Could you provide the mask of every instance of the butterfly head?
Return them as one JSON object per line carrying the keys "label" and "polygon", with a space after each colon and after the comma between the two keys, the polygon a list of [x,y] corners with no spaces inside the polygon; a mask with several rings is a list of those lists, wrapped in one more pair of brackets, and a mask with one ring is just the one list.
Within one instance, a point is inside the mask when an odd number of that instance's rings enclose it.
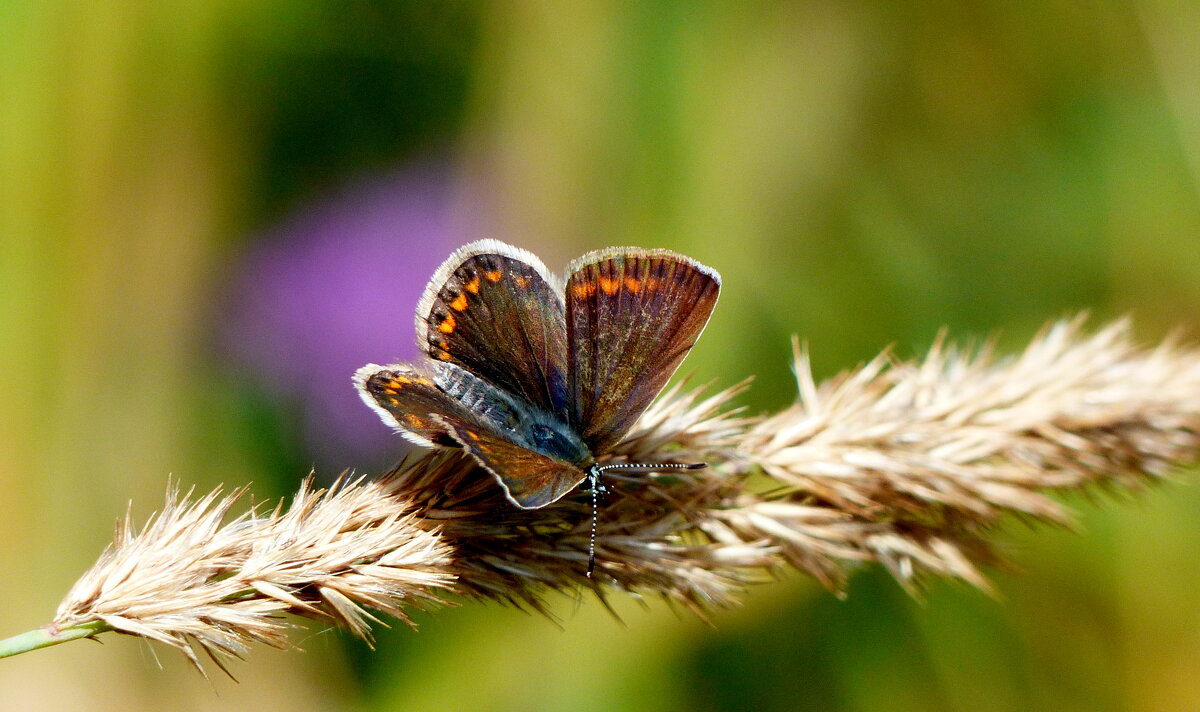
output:
{"label": "butterfly head", "polygon": [[587,476],[591,497],[592,514],[589,541],[588,563],[586,573],[589,578],[593,575],[595,568],[595,550],[598,522],[598,494],[606,490],[600,482],[600,478],[605,472],[623,470],[651,472],[669,470],[691,470],[702,469],[706,467],[706,463],[695,463],[689,464],[673,463],[644,464],[640,463],[618,463],[605,465],[593,464],[587,468]]}

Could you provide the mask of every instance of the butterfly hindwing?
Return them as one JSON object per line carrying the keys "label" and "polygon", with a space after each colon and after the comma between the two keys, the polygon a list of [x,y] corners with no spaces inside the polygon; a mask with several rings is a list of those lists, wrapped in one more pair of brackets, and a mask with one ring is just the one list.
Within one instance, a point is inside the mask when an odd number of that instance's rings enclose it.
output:
{"label": "butterfly hindwing", "polygon": [[524,508],[538,508],[555,501],[575,487],[586,475],[574,463],[591,459],[585,447],[569,429],[555,418],[517,399],[453,363],[432,364],[429,374],[403,364],[384,367],[369,365],[360,369],[355,379],[364,400],[408,439],[421,445],[461,446],[501,482],[511,501]]}
{"label": "butterfly hindwing", "polygon": [[418,306],[416,322],[419,345],[433,360],[455,364],[497,386],[565,420],[568,408],[566,334],[562,299],[548,271],[533,254],[491,239],[472,243],[455,252],[436,272]]}
{"label": "butterfly hindwing", "polygon": [[486,469],[493,474],[505,490],[509,499],[519,507],[526,509],[541,508],[556,501],[574,489],[587,476],[583,470],[567,462],[547,456],[517,444],[503,436],[479,424],[459,421],[451,417],[435,416],[455,440]]}
{"label": "butterfly hindwing", "polygon": [[440,421],[434,419],[431,414],[444,414],[456,419],[473,419],[473,413],[459,402],[438,388],[432,376],[407,365],[381,366],[370,364],[359,369],[354,379],[363,401],[378,413],[385,422],[393,425],[400,434],[412,442],[427,447],[435,445],[453,446],[457,444]]}
{"label": "butterfly hindwing", "polygon": [[572,401],[570,420],[592,452],[603,452],[620,440],[663,388],[703,330],[716,303],[720,286],[718,273],[685,256],[665,250],[646,250],[635,248],[612,248],[587,254],[570,264],[565,291],[566,314]]}

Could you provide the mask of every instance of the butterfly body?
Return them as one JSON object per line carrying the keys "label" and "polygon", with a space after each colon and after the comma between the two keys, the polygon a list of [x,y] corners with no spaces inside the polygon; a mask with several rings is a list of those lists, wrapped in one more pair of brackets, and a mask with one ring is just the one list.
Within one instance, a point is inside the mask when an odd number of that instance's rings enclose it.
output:
{"label": "butterfly body", "polygon": [[580,465],[588,464],[592,457],[585,444],[561,417],[550,413],[537,406],[524,402],[464,370],[451,364],[438,364],[433,368],[437,374],[433,380],[436,387],[465,408],[473,412],[480,421],[498,433],[503,433],[514,442],[544,455]]}
{"label": "butterfly body", "polygon": [[362,367],[354,377],[362,398],[403,436],[425,446],[460,446],[496,477],[512,503],[527,509],[549,505],[590,477],[594,488],[602,466],[597,463],[626,433],[666,383],[704,328],[718,296],[720,280],[716,272],[682,255],[664,250],[613,248],[590,253],[569,264],[566,281],[557,280],[533,254],[497,241],[485,240],[463,246],[435,272],[415,314],[418,343],[428,358],[420,363]]}

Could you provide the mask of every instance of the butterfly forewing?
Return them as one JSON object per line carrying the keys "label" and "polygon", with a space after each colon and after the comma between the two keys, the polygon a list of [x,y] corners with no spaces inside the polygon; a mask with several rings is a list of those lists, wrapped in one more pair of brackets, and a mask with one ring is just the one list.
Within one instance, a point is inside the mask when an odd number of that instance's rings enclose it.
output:
{"label": "butterfly forewing", "polygon": [[511,501],[521,508],[534,509],[553,503],[575,488],[587,476],[584,471],[564,461],[546,456],[517,444],[479,424],[457,421],[452,418],[438,417],[455,440],[501,483]]}
{"label": "butterfly forewing", "polygon": [[720,280],[716,272],[686,257],[666,250],[643,250],[635,248],[614,248],[585,255],[572,263],[565,291],[568,348],[572,397],[571,422],[594,453],[603,452],[622,438],[649,404],[657,396],[704,329],[718,297]]}
{"label": "butterfly forewing", "polygon": [[479,241],[453,253],[432,278],[416,314],[419,345],[433,360],[455,364],[499,387],[563,419],[567,419],[568,399],[565,320],[562,301],[540,261],[529,253],[495,241]]}

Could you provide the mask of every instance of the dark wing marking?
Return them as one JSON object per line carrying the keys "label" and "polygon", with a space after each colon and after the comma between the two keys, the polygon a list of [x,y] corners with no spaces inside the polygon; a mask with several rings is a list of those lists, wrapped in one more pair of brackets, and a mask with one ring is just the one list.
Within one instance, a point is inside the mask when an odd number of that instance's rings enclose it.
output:
{"label": "dark wing marking", "polygon": [[456,364],[508,392],[518,396],[565,421],[568,407],[566,339],[563,303],[550,275],[536,256],[492,239],[469,244],[452,254],[432,278],[416,312],[418,344],[433,360]]}
{"label": "dark wing marking", "polygon": [[571,264],[565,293],[572,400],[571,422],[593,453],[601,454],[621,439],[669,380],[703,330],[715,305],[721,284],[717,272],[685,256],[665,250],[644,250],[636,248],[612,248],[585,255]]}

